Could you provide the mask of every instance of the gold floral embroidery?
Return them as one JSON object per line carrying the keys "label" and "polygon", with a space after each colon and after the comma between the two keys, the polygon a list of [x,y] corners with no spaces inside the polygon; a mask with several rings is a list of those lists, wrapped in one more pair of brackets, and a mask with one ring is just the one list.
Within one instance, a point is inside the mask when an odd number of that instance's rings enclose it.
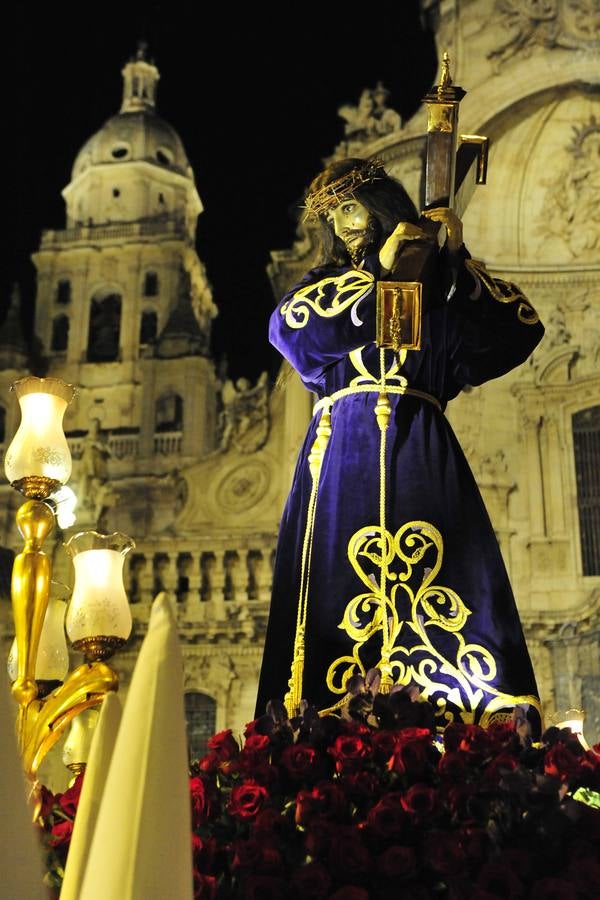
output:
{"label": "gold floral embroidery", "polygon": [[[309,322],[311,312],[323,318],[332,318],[342,313],[350,307],[355,306],[371,291],[375,282],[374,276],[366,271],[352,269],[341,275],[325,278],[314,284],[307,285],[296,291],[292,298],[282,305],[280,312],[289,327],[295,329],[301,329]],[[331,299],[328,290],[332,285],[336,286]],[[329,306],[323,305],[329,301]]]}
{"label": "gold floral embroidery", "polygon": [[[394,684],[406,685],[413,682],[419,685],[421,696],[436,705],[436,716],[442,725],[454,720],[486,724],[504,709],[513,707],[516,703],[526,702],[540,708],[536,696],[509,696],[494,687],[498,669],[493,654],[484,645],[466,642],[462,630],[471,612],[456,591],[435,581],[442,565],[444,547],[440,531],[428,521],[415,520],[406,523],[394,534],[375,525],[363,527],[351,537],[348,547],[348,559],[367,590],[352,598],[347,605],[339,626],[354,643],[352,654],[338,658],[330,665],[327,675],[327,686],[335,695],[346,694],[349,679],[358,672],[367,673],[362,657],[364,645],[378,634],[382,643],[379,666],[390,666]],[[382,570],[386,573],[384,593],[380,587]],[[383,637],[387,631],[387,646],[383,646]],[[384,630],[384,615],[388,624]]]}
{"label": "gold floral embroidery", "polygon": [[499,278],[491,276],[482,261],[471,259],[465,259],[465,266],[475,278],[481,280],[495,300],[502,303],[508,303],[517,302],[517,317],[522,324],[533,325],[539,321],[539,317],[536,311],[517,285]]}

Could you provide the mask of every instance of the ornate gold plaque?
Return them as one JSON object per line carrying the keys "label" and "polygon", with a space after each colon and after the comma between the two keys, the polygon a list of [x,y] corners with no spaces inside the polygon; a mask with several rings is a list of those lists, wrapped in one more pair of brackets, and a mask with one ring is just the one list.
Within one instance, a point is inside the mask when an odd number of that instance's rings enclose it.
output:
{"label": "ornate gold plaque", "polygon": [[421,348],[422,290],[422,282],[388,281],[378,281],[377,286],[376,331],[376,342],[377,346],[398,351],[405,349],[417,350]]}

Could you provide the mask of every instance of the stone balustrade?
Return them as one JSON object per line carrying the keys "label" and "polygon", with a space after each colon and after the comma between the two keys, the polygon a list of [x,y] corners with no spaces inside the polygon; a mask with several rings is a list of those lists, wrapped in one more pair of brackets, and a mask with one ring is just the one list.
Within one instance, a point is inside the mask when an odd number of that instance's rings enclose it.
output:
{"label": "stone balustrade", "polygon": [[263,633],[269,608],[276,537],[274,533],[271,537],[262,536],[254,543],[246,541],[244,547],[224,542],[205,544],[201,541],[188,547],[186,542],[180,543],[176,550],[151,548],[138,545],[126,564],[124,578],[134,617],[141,626],[148,621],[152,601],[159,592],[165,591],[176,598],[180,630],[200,633],[204,638],[215,639],[221,634],[237,634],[250,638]]}
{"label": "stone balustrade", "polygon": [[96,240],[109,240],[150,236],[161,234],[170,234],[181,237],[185,237],[185,223],[180,219],[162,219],[128,223],[80,226],[59,230],[48,230],[43,233],[41,241],[41,249],[51,249],[63,244],[81,243],[88,244]]}

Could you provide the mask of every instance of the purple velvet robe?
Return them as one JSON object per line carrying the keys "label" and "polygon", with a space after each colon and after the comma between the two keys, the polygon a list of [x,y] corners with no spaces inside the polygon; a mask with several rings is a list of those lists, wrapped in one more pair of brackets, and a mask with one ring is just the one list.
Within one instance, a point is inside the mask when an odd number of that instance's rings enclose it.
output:
{"label": "purple velvet robe", "polygon": [[323,710],[340,702],[349,676],[381,664],[385,645],[395,683],[416,683],[422,696],[434,704],[440,727],[453,720],[485,724],[507,717],[517,702],[526,705],[537,719],[538,691],[515,602],[495,535],[473,475],[442,409],[462,390],[502,375],[525,361],[545,333],[535,311],[515,286],[493,280],[474,266],[465,250],[452,274],[442,249],[439,258],[440,290],[426,300],[422,325],[422,349],[398,354],[385,350],[386,385],[405,386],[429,395],[430,399],[389,391],[391,410],[382,459],[381,433],[375,415],[382,354],[375,344],[375,293],[380,272],[377,256],[366,257],[361,270],[330,266],[313,269],[285,295],[270,318],[270,341],[296,369],[306,387],[320,399],[357,383],[373,388],[339,397],[330,408],[331,433],[323,454],[312,510],[308,513],[314,481],[308,464],[322,410],[315,412],[301,451],[280,527],[270,611],[256,710],[262,716],[269,698],[283,699],[288,689],[299,605],[306,602],[305,645],[301,696]]}

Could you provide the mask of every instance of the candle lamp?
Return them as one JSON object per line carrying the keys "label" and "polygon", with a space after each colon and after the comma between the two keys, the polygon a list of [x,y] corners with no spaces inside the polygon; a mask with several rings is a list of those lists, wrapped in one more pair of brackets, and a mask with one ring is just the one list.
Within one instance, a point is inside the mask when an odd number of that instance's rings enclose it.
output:
{"label": "candle lamp", "polygon": [[[97,656],[69,673],[64,670],[64,648],[55,652],[63,627],[64,604],[57,606],[50,601],[51,561],[41,547],[54,526],[56,504],[51,500],[58,495],[70,477],[72,464],[70,451],[62,426],[63,416],[75,392],[74,386],[56,379],[28,376],[11,385],[21,408],[21,422],[6,454],[5,473],[9,483],[26,498],[16,513],[17,526],[24,541],[24,548],[14,559],[11,586],[12,605],[15,631],[15,646],[11,663],[12,693],[18,705],[17,738],[26,774],[34,782],[40,763],[74,717],[84,710],[98,705],[108,692],[118,688],[117,674]],[[60,685],[48,692],[54,681]]]}

